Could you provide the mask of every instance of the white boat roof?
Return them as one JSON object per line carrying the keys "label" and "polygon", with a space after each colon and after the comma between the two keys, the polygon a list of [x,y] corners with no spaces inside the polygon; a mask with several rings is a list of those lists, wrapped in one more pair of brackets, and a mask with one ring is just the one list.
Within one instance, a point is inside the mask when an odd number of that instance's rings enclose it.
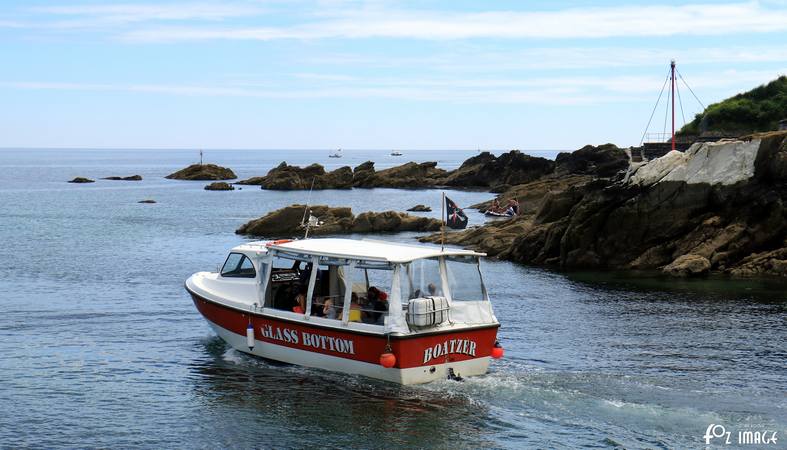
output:
{"label": "white boat roof", "polygon": [[299,254],[373,261],[384,261],[392,263],[404,263],[419,259],[443,256],[472,256],[483,257],[487,254],[467,250],[446,248],[442,250],[438,246],[405,244],[374,240],[362,240],[335,238],[315,238],[279,243],[272,243],[265,241],[254,242],[243,244],[234,248],[235,251],[250,251],[257,252],[269,249]]}

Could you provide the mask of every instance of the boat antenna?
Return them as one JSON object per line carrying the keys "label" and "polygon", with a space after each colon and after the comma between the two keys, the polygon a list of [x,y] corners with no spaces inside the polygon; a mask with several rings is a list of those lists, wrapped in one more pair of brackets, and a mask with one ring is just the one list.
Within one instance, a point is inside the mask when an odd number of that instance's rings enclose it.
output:
{"label": "boat antenna", "polygon": [[311,212],[309,209],[313,188],[315,181],[316,177],[313,177],[309,191],[301,223],[301,226],[305,226],[305,232],[304,239],[308,238],[309,229],[311,220],[307,220],[307,214],[309,215],[309,219],[311,219]]}

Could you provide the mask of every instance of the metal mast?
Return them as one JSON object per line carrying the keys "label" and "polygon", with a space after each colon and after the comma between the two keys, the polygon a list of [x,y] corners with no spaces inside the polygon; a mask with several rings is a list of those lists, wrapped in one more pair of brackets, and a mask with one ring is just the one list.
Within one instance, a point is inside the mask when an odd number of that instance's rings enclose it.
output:
{"label": "metal mast", "polygon": [[676,64],[674,58],[671,61],[671,80],[672,102],[672,123],[671,144],[671,148],[673,152],[676,146],[675,139],[675,68]]}

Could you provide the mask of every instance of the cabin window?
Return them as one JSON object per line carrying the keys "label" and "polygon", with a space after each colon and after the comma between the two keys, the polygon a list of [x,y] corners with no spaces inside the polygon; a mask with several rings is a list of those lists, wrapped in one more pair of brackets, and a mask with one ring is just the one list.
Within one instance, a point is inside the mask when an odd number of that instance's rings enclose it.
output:
{"label": "cabin window", "polygon": [[482,279],[478,259],[475,257],[446,257],[446,268],[451,296],[453,301],[478,301],[487,299],[486,292]]}
{"label": "cabin window", "polygon": [[361,260],[350,274],[346,265],[341,272],[341,276],[349,275],[352,282],[352,288],[349,321],[354,322],[382,325],[388,312],[388,302],[393,280],[393,265],[365,262]]}
{"label": "cabin window", "polygon": [[305,296],[305,290],[307,286],[311,269],[311,265],[304,261],[278,257],[274,257],[270,271],[270,277],[267,284],[265,299],[265,306],[290,311],[294,311],[295,306],[299,306],[298,297],[302,292]]}
{"label": "cabin window", "polygon": [[407,303],[406,299],[433,296],[444,296],[440,274],[440,267],[438,258],[430,258],[416,260],[406,265],[406,269],[400,279],[401,285],[403,302]]}
{"label": "cabin window", "polygon": [[221,272],[221,277],[256,278],[256,272],[250,259],[241,253],[230,253],[223,266]]}

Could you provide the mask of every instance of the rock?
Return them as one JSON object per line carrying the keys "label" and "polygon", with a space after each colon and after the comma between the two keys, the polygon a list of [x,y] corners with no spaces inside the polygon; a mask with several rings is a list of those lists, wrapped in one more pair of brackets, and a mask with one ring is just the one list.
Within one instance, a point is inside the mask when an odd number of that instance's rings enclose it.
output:
{"label": "rock", "polygon": [[228,183],[224,182],[214,182],[204,187],[204,190],[215,191],[231,191],[235,189],[234,186]]}
{"label": "rock", "polygon": [[413,207],[412,207],[407,210],[409,212],[430,212],[432,211],[431,207],[421,204],[419,204]]}
{"label": "rock", "polygon": [[373,165],[366,163],[356,168],[354,175],[353,186],[358,187],[370,188],[374,187],[403,188],[407,189],[418,188],[433,187],[441,184],[448,172],[442,169],[436,167],[437,162],[427,162],[421,163],[409,162],[402,165],[374,172]]}
{"label": "rock", "polygon": [[466,160],[460,167],[446,176],[442,183],[449,186],[472,187],[494,187],[504,185],[514,185],[531,182],[554,171],[555,163],[547,159],[524,154],[517,150],[513,150],[496,157],[489,152],[483,152]]}
{"label": "rock", "polygon": [[348,189],[352,187],[353,176],[352,169],[346,166],[327,173],[321,164],[313,164],[303,168],[289,165],[284,161],[278,166],[272,169],[264,177],[255,177],[241,181],[237,184],[258,185],[263,189],[276,190],[308,190],[312,188],[319,190],[324,189]]}
{"label": "rock", "polygon": [[[438,219],[411,216],[407,214],[393,211],[379,212],[367,212],[354,216],[350,208],[344,207],[331,207],[323,205],[309,206],[310,213],[321,221],[319,226],[310,228],[309,234],[313,236],[322,235],[411,231],[433,231],[440,229],[441,223]],[[237,234],[260,236],[268,238],[286,238],[304,235],[304,228],[300,225],[304,215],[305,205],[292,205],[269,213],[263,217],[250,221],[236,230]]]}
{"label": "rock", "polygon": [[579,174],[592,175],[598,177],[612,177],[622,170],[625,170],[629,164],[629,158],[625,151],[612,144],[607,143],[596,147],[589,145],[570,153],[564,152],[558,154],[555,161],[555,173],[558,175]]}
{"label": "rock", "polygon": [[105,180],[126,181],[141,181],[142,177],[139,175],[134,175],[130,176],[123,177],[119,176],[115,176],[107,177],[101,178]]}
{"label": "rock", "polygon": [[731,185],[748,180],[755,175],[755,163],[762,140],[757,138],[749,141],[727,141],[695,143],[684,153],[672,151],[666,155],[640,167],[631,178],[631,183],[648,186],[659,182],[668,181],[684,182],[690,184]]}
{"label": "rock", "polygon": [[91,179],[83,177],[75,177],[75,178],[67,182],[72,183],[93,183],[96,181]]}
{"label": "rock", "polygon": [[158,203],[154,200],[150,199],[145,199],[147,200],[142,200],[137,203],[146,204],[153,204]]}
{"label": "rock", "polygon": [[686,254],[678,257],[671,263],[663,268],[662,271],[667,274],[674,276],[695,276],[707,274],[711,268],[711,264],[709,260],[703,256],[692,254]]}
{"label": "rock", "polygon": [[167,179],[188,180],[227,180],[237,178],[234,172],[230,169],[213,164],[194,164],[183,169],[166,176]]}

